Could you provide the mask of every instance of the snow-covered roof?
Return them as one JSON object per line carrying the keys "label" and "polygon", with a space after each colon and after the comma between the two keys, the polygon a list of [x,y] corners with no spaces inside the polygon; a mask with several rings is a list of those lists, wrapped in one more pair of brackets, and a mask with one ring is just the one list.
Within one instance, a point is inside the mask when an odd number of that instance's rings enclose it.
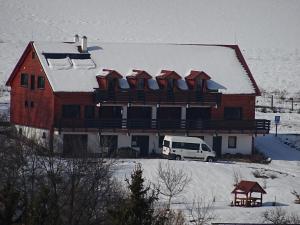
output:
{"label": "snow-covered roof", "polygon": [[[79,53],[78,48],[78,43],[40,42],[33,42],[35,49],[54,92],[90,92],[99,87],[95,76],[105,73],[102,69],[109,69],[114,70],[121,74],[124,78],[135,69],[144,70],[154,78],[160,74],[162,70],[167,70],[174,71],[183,78],[190,74],[190,70],[203,71],[211,77],[208,87],[212,86],[212,89],[216,89],[225,94],[255,94],[255,88],[253,83],[238,58],[235,49],[227,46],[207,45],[151,44],[125,43],[88,43],[88,54]],[[180,81],[178,84],[184,89],[186,84]],[[151,81],[151,86],[156,90],[156,84]]]}

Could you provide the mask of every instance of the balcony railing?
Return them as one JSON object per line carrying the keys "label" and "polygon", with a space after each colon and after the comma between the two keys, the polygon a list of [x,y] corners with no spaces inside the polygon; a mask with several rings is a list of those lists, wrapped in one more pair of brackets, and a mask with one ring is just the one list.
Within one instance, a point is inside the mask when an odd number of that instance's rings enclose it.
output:
{"label": "balcony railing", "polygon": [[110,92],[106,90],[95,89],[94,94],[94,98],[95,102],[100,103],[108,102],[109,103],[146,103],[150,104],[171,103],[198,104],[205,105],[219,105],[221,101],[221,93],[204,93],[202,94],[198,92],[192,91],[188,91],[170,92],[162,90],[152,91],[145,91],[133,90],[123,91],[119,90],[114,92]]}
{"label": "balcony railing", "polygon": [[270,129],[270,121],[261,119],[253,120],[188,120],[172,119],[173,120],[156,119],[92,119],[79,120],[75,119],[62,119],[56,122],[55,127],[60,129],[67,128],[86,128],[109,129],[128,129],[132,130],[136,129],[151,130],[192,130],[190,131],[197,130],[216,130],[214,131],[223,130],[230,131],[234,130],[238,130],[242,131],[244,130],[257,131],[265,133],[268,133]]}

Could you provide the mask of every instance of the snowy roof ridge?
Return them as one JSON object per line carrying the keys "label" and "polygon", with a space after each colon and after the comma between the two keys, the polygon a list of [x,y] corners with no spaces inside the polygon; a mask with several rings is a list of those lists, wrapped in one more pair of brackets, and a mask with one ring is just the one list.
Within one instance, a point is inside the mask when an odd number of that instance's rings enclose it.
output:
{"label": "snowy roof ridge", "polygon": [[34,42],[33,45],[35,49],[54,92],[91,92],[98,87],[96,76],[103,72],[103,69],[111,69],[121,74],[124,78],[128,75],[128,71],[133,71],[133,67],[146,72],[154,78],[161,75],[161,71],[166,70],[174,71],[183,79],[193,71],[203,71],[211,77],[212,84],[225,94],[256,94],[257,92],[253,81],[249,75],[250,70],[245,68],[244,64],[233,45],[182,44],[144,43],[88,43],[88,52],[90,55],[90,59],[78,61],[79,67],[74,66],[74,60],[70,60],[72,64],[72,69],[66,69],[54,70],[49,67],[45,53],[60,54],[72,54],[80,57],[76,43],[46,42]]}

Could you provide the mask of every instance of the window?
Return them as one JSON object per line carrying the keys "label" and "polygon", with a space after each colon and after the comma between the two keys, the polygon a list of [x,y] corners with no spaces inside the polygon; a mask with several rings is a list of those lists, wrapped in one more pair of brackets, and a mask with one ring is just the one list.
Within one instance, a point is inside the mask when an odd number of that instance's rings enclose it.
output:
{"label": "window", "polygon": [[195,84],[195,89],[198,90],[202,90],[202,79],[198,78],[197,77]]}
{"label": "window", "polygon": [[65,118],[80,118],[80,105],[63,105],[62,108],[62,117]]}
{"label": "window", "polygon": [[35,88],[35,76],[33,75],[31,75],[31,83],[30,87],[31,85],[31,90],[34,90]]}
{"label": "window", "polygon": [[162,148],[163,146],[164,135],[160,135],[162,136],[159,136],[159,148]]}
{"label": "window", "polygon": [[139,90],[143,90],[144,88],[144,79],[138,79],[137,82],[137,89]]}
{"label": "window", "polygon": [[172,148],[181,148],[184,146],[180,145],[183,143],[179,142],[172,142]]}
{"label": "window", "polygon": [[172,79],[168,79],[167,82],[167,90],[172,91],[174,86],[174,80]]}
{"label": "window", "polygon": [[194,143],[190,143],[176,142],[172,142],[172,148],[179,148],[191,150],[199,150],[200,144]]}
{"label": "window", "polygon": [[45,78],[41,76],[38,76],[37,88],[42,89],[46,88],[45,87]]}
{"label": "window", "polygon": [[211,152],[211,150],[206,144],[202,144],[201,147],[203,151],[206,151]]}
{"label": "window", "polygon": [[200,144],[194,143],[183,143],[183,147],[184,149],[193,150],[199,150]]}
{"label": "window", "polygon": [[24,105],[27,109],[28,106],[28,102],[29,101],[25,100]]}
{"label": "window", "polygon": [[228,148],[236,148],[237,142],[237,137],[235,136],[229,136],[228,139]]}
{"label": "window", "polygon": [[34,102],[32,100],[30,103],[30,107],[33,108],[34,106]]}
{"label": "window", "polygon": [[93,119],[95,115],[95,107],[91,105],[87,105],[89,106],[85,106],[84,111],[84,118],[87,119]]}
{"label": "window", "polygon": [[229,120],[241,120],[242,118],[242,108],[238,107],[225,107],[224,110],[224,119]]}
{"label": "window", "polygon": [[163,142],[163,146],[168,147],[170,147],[170,141],[164,140]]}
{"label": "window", "polygon": [[28,87],[28,74],[24,73],[22,73],[21,76],[21,86]]}

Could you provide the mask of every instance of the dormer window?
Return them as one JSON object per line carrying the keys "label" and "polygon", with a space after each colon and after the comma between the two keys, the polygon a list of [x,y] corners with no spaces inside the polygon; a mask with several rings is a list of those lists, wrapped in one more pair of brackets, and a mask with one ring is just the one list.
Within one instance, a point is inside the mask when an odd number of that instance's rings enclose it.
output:
{"label": "dormer window", "polygon": [[137,83],[136,88],[138,90],[144,90],[145,84],[145,79],[137,79]]}
{"label": "dormer window", "polygon": [[116,79],[112,78],[114,79],[108,79],[108,90],[110,91],[114,91],[116,86]]}
{"label": "dormer window", "polygon": [[202,79],[200,78],[196,78],[195,83],[195,90],[201,91],[202,89]]}
{"label": "dormer window", "polygon": [[169,91],[173,91],[174,85],[174,79],[167,79],[167,90]]}

